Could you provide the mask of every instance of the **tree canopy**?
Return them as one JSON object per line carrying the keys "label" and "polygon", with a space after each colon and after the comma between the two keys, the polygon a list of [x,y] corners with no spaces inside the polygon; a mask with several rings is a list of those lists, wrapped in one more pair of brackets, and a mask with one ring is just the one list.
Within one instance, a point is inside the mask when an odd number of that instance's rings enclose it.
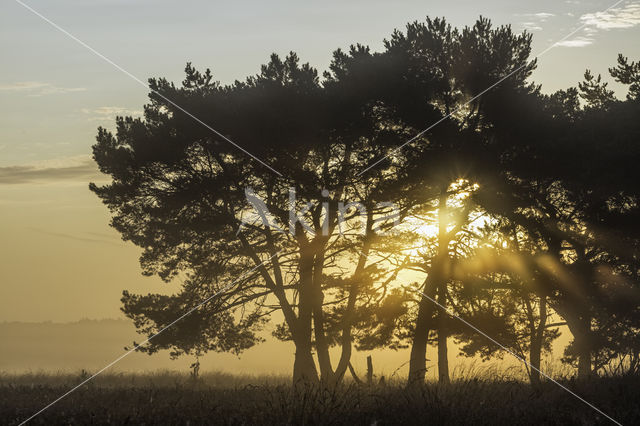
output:
{"label": "tree canopy", "polygon": [[[614,358],[639,359],[638,246],[640,239],[637,173],[640,100],[640,65],[621,55],[609,74],[630,89],[625,101],[617,99],[601,77],[587,71],[578,87],[547,94],[530,80],[537,63],[530,57],[532,37],[481,18],[471,27],[455,29],[443,19],[427,19],[391,33],[380,53],[358,44],[335,52],[328,70],[321,75],[292,52],[283,59],[274,53],[257,74],[225,86],[215,81],[211,70],[199,71],[188,63],[181,86],[161,78],[149,80],[152,90],[142,118],[118,117],[115,134],[100,127],[93,153],[100,170],[112,178],[110,184],[89,186],[112,212],[112,226],[141,249],[142,272],[181,286],[172,296],[123,294],[123,310],[142,334],[153,336],[195,305],[216,295],[186,318],[139,349],[150,353],[169,348],[173,356],[211,351],[242,351],[262,341],[266,327],[277,338],[295,343],[294,380],[340,382],[348,368],[353,348],[411,347],[409,381],[423,382],[428,343],[437,343],[439,379],[448,382],[447,341],[453,335],[466,355],[497,356],[503,350],[450,318],[430,298],[481,328],[539,368],[542,355],[565,323],[574,337],[564,360],[577,363],[580,376],[611,366]],[[407,272],[422,276],[419,285],[406,281]],[[194,120],[193,116],[215,128],[227,141]],[[338,358],[331,358],[330,348],[338,346]],[[282,322],[269,327],[270,318],[280,318]],[[529,369],[532,382],[540,378]]]}

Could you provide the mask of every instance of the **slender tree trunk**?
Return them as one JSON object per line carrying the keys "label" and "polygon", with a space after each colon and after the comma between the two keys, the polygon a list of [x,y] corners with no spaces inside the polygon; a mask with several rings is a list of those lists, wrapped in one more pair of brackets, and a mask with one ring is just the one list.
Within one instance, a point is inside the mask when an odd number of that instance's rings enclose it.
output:
{"label": "slender tree trunk", "polygon": [[358,377],[350,361],[348,364],[348,369],[352,376],[355,382],[359,385],[363,384],[362,383],[362,380]]}
{"label": "slender tree trunk", "polygon": [[541,347],[535,339],[530,346],[529,362],[532,368],[530,368],[530,382],[533,386],[537,386],[541,384],[540,376],[541,352]]}
{"label": "slender tree trunk", "polygon": [[591,354],[589,350],[581,350],[578,356],[578,378],[582,380],[587,379],[591,376],[592,371],[591,370]]}
{"label": "slender tree trunk", "polygon": [[565,320],[574,338],[574,344],[578,359],[578,379],[586,379],[590,377],[592,372],[591,345],[590,341],[591,327],[591,316],[587,313],[576,313],[570,308],[560,312]]}
{"label": "slender tree trunk", "polygon": [[[591,328],[592,317],[589,308],[585,306],[578,313],[577,318],[574,319],[575,324],[573,329],[569,326],[574,335],[575,343],[578,354],[578,378],[584,380],[590,378],[592,374],[592,353],[593,349],[592,334],[592,326]],[[585,290],[589,290],[590,285],[594,283],[594,269],[587,259],[584,247],[582,250],[576,250],[578,257],[575,263],[575,267],[581,280],[586,283]],[[580,300],[578,307],[586,305],[591,307],[589,299]]]}
{"label": "slender tree trunk", "polygon": [[322,284],[314,279],[312,288],[313,320],[313,328],[319,367],[320,369],[320,379],[323,384],[333,384],[334,380],[334,374],[331,363],[329,348],[329,344],[326,337],[323,304],[324,297],[320,285]]}
{"label": "slender tree trunk", "polygon": [[[440,187],[440,194],[438,204],[439,235],[438,240],[438,252],[432,261],[431,267],[424,285],[424,292],[429,298],[423,296],[420,300],[410,355],[408,385],[424,384],[426,369],[426,354],[429,331],[433,328],[432,319],[434,311],[439,310],[430,298],[434,298],[439,287],[444,286],[446,291],[447,280],[445,269],[449,257],[448,249],[447,222],[446,218],[447,186]],[[447,358],[440,356],[441,350],[447,351],[446,344],[440,345],[440,332],[438,338],[438,360],[439,372],[446,370],[440,368],[440,360]],[[448,363],[446,368],[448,380]],[[446,332],[442,332],[442,336],[446,336]],[[440,327],[438,323],[438,331]]]}
{"label": "slender tree trunk", "polygon": [[438,282],[437,300],[440,305],[437,310],[438,314],[437,320],[438,332],[438,373],[439,383],[446,384],[450,383],[448,357],[448,347],[447,342],[448,338],[447,321],[448,313],[446,313],[448,284],[447,275],[444,270],[449,257],[449,238],[447,230],[448,225],[447,212],[447,187],[442,186],[438,204],[438,220],[439,224],[438,245],[438,250],[440,261],[438,267],[437,283]]}
{"label": "slender tree trunk", "polygon": [[302,253],[300,264],[300,283],[298,313],[298,319],[292,332],[296,349],[294,364],[294,384],[300,381],[307,382],[318,382],[318,376],[316,367],[312,352],[312,332],[313,290],[311,286],[312,268],[312,259]]}
{"label": "slender tree trunk", "polygon": [[532,385],[537,386],[540,384],[541,353],[544,340],[544,331],[546,327],[547,319],[547,301],[545,296],[540,298],[539,309],[539,321],[536,329],[532,331],[531,337],[529,359],[530,365],[535,368],[530,368],[530,380]]}
{"label": "slender tree trunk", "polygon": [[[354,321],[356,301],[361,287],[364,283],[362,281],[365,268],[369,252],[371,241],[366,239],[352,278],[353,281],[349,287],[349,294],[346,308],[344,312],[342,320],[341,353],[333,375],[333,384],[338,384],[343,378],[350,361],[352,353],[352,329]],[[366,234],[370,235],[372,231],[373,221],[372,210],[368,208],[366,228]]]}
{"label": "slender tree trunk", "polygon": [[[438,376],[440,384],[446,384],[450,383],[448,357],[448,344],[447,346],[448,332],[446,322],[448,314],[441,307],[438,311],[438,329],[437,333],[438,339]],[[446,282],[439,286],[437,302],[444,307],[447,307],[446,294]]]}
{"label": "slender tree trunk", "polygon": [[348,333],[343,334],[341,347],[341,355],[335,370],[333,378],[333,385],[340,383],[344,376],[347,368],[350,362],[352,351],[351,333],[349,329]]}
{"label": "slender tree trunk", "polygon": [[[410,386],[424,383],[426,372],[426,355],[429,332],[433,326],[432,319],[435,308],[433,302],[423,296],[420,300],[411,349],[409,365],[409,372],[408,383]],[[432,283],[433,279],[429,276],[425,281],[424,290],[426,295],[433,298],[436,292],[436,286]]]}
{"label": "slender tree trunk", "polygon": [[[309,286],[302,282],[299,289],[299,307],[297,317],[284,291],[280,266],[277,260],[273,262],[275,274],[275,281],[269,274],[267,270],[263,267],[259,258],[251,248],[251,244],[239,233],[239,239],[249,252],[255,263],[260,266],[260,271],[269,288],[272,289],[279,302],[293,341],[295,348],[293,372],[293,383],[306,382],[318,382],[318,375],[312,352],[312,345],[311,336],[312,306],[309,300]],[[275,256],[275,249],[271,254]]]}
{"label": "slender tree trunk", "polygon": [[296,322],[295,328],[292,334],[296,350],[294,362],[294,371],[293,376],[294,384],[301,381],[306,382],[318,382],[318,374],[312,352],[312,330],[311,323],[312,319],[311,312],[311,307],[305,299],[308,297],[301,292],[300,296],[298,320]]}
{"label": "slender tree trunk", "polygon": [[580,319],[581,324],[580,328],[581,332],[574,336],[576,345],[578,352],[578,379],[588,379],[592,374],[592,363],[591,344],[590,340],[591,334],[591,320],[590,316],[586,316]]}
{"label": "slender tree trunk", "polygon": [[438,375],[440,384],[446,384],[450,383],[449,371],[448,358],[447,335],[445,329],[438,330]]}

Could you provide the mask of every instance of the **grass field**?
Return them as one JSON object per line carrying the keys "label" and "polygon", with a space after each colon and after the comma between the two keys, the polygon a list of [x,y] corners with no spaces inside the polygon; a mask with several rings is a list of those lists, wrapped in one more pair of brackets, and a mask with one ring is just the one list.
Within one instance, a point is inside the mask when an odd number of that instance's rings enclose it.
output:
{"label": "grass field", "polygon": [[[546,383],[536,391],[524,382],[512,380],[457,379],[448,387],[430,383],[415,389],[405,389],[400,382],[368,387],[348,383],[336,389],[330,390],[304,386],[292,387],[285,376],[236,376],[218,373],[204,374],[196,383],[186,375],[175,373],[152,374],[105,374],[79,389],[32,420],[30,424],[93,424],[97,425],[148,424],[198,425],[205,424],[430,424],[471,424],[475,425],[524,424],[588,425],[613,423],[553,383]],[[4,424],[18,424],[64,393],[82,380],[83,375],[3,374],[0,378],[0,422]],[[569,380],[562,383],[624,425],[640,424],[640,380],[636,377],[596,378],[584,383]]]}

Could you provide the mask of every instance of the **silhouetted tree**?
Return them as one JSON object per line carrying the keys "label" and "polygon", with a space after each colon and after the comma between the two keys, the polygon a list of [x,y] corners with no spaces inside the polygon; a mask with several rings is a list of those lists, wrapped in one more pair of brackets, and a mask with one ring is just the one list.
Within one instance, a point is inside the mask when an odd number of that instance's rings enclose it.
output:
{"label": "silhouetted tree", "polygon": [[[441,119],[430,121],[424,116],[417,120],[408,115],[404,121],[411,126],[414,135],[436,121],[438,125],[419,135],[415,142],[403,148],[404,158],[415,170],[414,175],[438,203],[443,213],[447,210],[445,202],[450,185],[464,178],[473,184],[497,162],[491,140],[482,136],[482,130],[492,124],[486,120],[486,98],[475,96],[507,75],[513,73],[509,79],[504,80],[491,96],[495,99],[506,97],[508,93],[521,92],[527,93],[536,89],[525,82],[535,66],[535,62],[529,62],[531,36],[526,33],[516,36],[508,26],[493,28],[489,20],[480,18],[473,27],[467,27],[462,30],[454,29],[442,19],[429,19],[424,23],[412,23],[407,26],[406,34],[396,31],[387,43],[387,50],[407,57],[406,81],[418,86],[427,74],[432,80],[433,95],[427,101],[439,109]],[[457,233],[450,233],[448,227],[452,225],[457,228],[464,225],[464,215],[460,215],[461,223],[449,223],[443,216],[437,254],[431,261],[429,276],[421,290],[430,297],[436,294],[438,299],[445,307],[448,279],[446,265],[449,261],[449,245]],[[414,330],[410,362],[409,382],[421,383],[424,379],[427,341],[430,330],[437,326],[433,321],[434,304],[426,297],[420,299]],[[444,382],[448,381],[447,340],[445,321],[438,321],[439,378]]]}
{"label": "silhouetted tree", "polygon": [[[285,321],[274,334],[295,344],[294,380],[317,380],[314,348],[323,382],[340,381],[349,364],[353,341],[353,327],[379,317],[395,296],[385,293],[386,271],[375,251],[389,245],[389,237],[378,238],[377,233],[391,226],[389,206],[380,203],[394,201],[399,219],[423,198],[419,187],[400,167],[385,165],[380,175],[360,176],[358,172],[385,152],[385,146],[401,144],[405,136],[391,125],[398,120],[386,104],[404,93],[395,92],[394,82],[402,77],[403,64],[370,53],[366,47],[354,45],[348,53],[337,51],[323,85],[309,64],[301,65],[293,53],[283,60],[274,54],[258,75],[225,87],[214,81],[209,69],[203,74],[189,65],[181,88],[163,79],[151,79],[151,103],[145,106],[145,119],[118,118],[116,135],[100,128],[93,155],[101,171],[112,176],[111,184],[90,187],[112,211],[112,225],[127,239],[144,249],[140,261],[145,274],[157,274],[167,282],[183,276],[182,290],[174,296],[123,294],[124,312],[135,321],[139,331],[150,336],[205,298],[216,295],[185,323],[199,323],[186,333],[184,324],[149,342],[148,352],[170,347],[177,354],[197,345],[204,350],[232,350],[238,352],[259,341],[257,334],[269,313],[279,310]],[[192,119],[184,110],[205,121],[283,174],[277,174]],[[255,203],[262,203],[269,213],[260,215],[258,223],[240,219],[250,216],[246,195]],[[340,357],[334,366],[329,353],[331,345],[341,346]],[[382,310],[366,308],[371,304],[381,303]],[[341,208],[351,202],[359,205]]]}
{"label": "silhouetted tree", "polygon": [[[559,336],[558,327],[564,323],[550,321],[554,314],[548,305],[548,297],[540,280],[544,278],[526,263],[539,249],[535,242],[527,238],[527,233],[504,218],[494,217],[473,234],[474,241],[468,245],[471,249],[454,268],[461,283],[455,296],[457,303],[457,314],[473,324],[478,324],[484,332],[529,363],[526,367],[531,383],[535,385],[540,383],[542,352],[550,350],[552,341]],[[479,355],[484,359],[505,355],[502,348],[470,328],[464,327],[456,336],[458,343],[462,343],[461,352],[467,356]]]}
{"label": "silhouetted tree", "polygon": [[[115,135],[100,127],[93,153],[100,170],[112,178],[110,184],[89,186],[111,210],[113,227],[141,249],[142,272],[182,286],[174,295],[122,293],[123,310],[144,336],[164,331],[139,350],[151,353],[168,348],[173,356],[219,351],[241,352],[262,340],[261,333],[273,312],[281,318],[272,335],[295,344],[293,379],[338,384],[349,367],[352,350],[411,345],[409,384],[424,382],[427,344],[437,341],[439,381],[449,382],[448,338],[455,335],[466,355],[499,356],[499,348],[445,316],[423,293],[484,329],[539,368],[542,355],[559,332],[550,318],[559,314],[574,336],[564,359],[577,363],[580,378],[610,366],[617,359],[631,370],[640,365],[638,284],[640,236],[640,148],[640,65],[621,56],[610,74],[630,89],[625,101],[617,100],[602,77],[587,71],[580,85],[545,96],[528,80],[536,64],[530,60],[531,34],[515,34],[508,25],[495,28],[484,18],[458,31],[442,19],[425,19],[393,33],[379,53],[359,44],[336,52],[322,79],[293,53],[282,59],[274,53],[259,74],[226,86],[214,81],[210,71],[200,72],[187,63],[185,80],[178,87],[164,79],[153,79],[144,118],[118,117]],[[427,275],[418,291],[398,286],[399,273],[408,269]],[[405,227],[394,227],[394,219],[436,227],[437,234],[426,238]],[[206,299],[206,303],[179,322],[173,321]],[[424,246],[408,255],[403,250],[421,240]],[[528,370],[532,383],[541,381],[535,370]],[[473,223],[479,216],[485,219],[484,231]],[[337,360],[330,358],[330,348],[339,347]]]}
{"label": "silhouetted tree", "polygon": [[[476,195],[477,201],[491,213],[510,221],[526,239],[535,242],[535,249],[525,259],[527,273],[536,275],[538,296],[548,297],[548,306],[565,320],[574,338],[565,359],[577,361],[579,377],[588,377],[593,369],[593,357],[607,332],[601,324],[612,322],[600,320],[608,317],[620,322],[637,308],[636,301],[630,304],[633,308],[619,309],[614,302],[619,292],[634,294],[637,247],[636,226],[628,223],[637,216],[637,193],[633,178],[637,154],[632,142],[637,132],[637,124],[630,118],[638,105],[630,98],[624,102],[617,101],[600,76],[595,79],[588,71],[578,90],[572,89],[541,98],[526,121],[495,126],[496,138],[508,136],[519,142],[508,162],[500,166],[502,177],[482,187]],[[584,109],[579,106],[578,95],[585,101]],[[516,103],[511,110],[522,111]],[[528,143],[532,135],[536,140]]]}

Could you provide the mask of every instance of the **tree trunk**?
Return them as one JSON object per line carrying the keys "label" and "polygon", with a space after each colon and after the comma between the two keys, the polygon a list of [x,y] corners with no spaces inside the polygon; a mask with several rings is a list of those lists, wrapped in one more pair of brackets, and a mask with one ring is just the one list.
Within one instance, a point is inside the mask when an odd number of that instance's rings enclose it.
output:
{"label": "tree trunk", "polygon": [[590,377],[592,372],[591,367],[591,316],[586,312],[578,313],[572,309],[562,310],[561,314],[565,320],[574,338],[574,345],[578,359],[578,379],[586,379]]}
{"label": "tree trunk", "polygon": [[304,343],[296,343],[293,374],[293,384],[304,383],[314,383],[318,382],[318,374],[311,350],[311,344],[309,340],[308,344]]}
{"label": "tree trunk", "polygon": [[358,385],[362,385],[362,381],[357,375],[350,361],[348,364],[348,369],[350,372],[354,380]]}
{"label": "tree trunk", "polygon": [[[430,298],[434,298],[439,287],[447,287],[447,280],[445,269],[449,255],[448,248],[449,244],[447,232],[447,222],[446,218],[447,186],[443,186],[440,190],[438,205],[439,232],[438,241],[438,252],[432,261],[431,267],[424,285],[424,292],[429,298],[423,296],[420,300],[412,344],[408,382],[409,386],[424,383],[426,368],[426,353],[429,332],[432,327],[431,321],[435,310],[439,310]],[[446,359],[446,343],[441,345],[439,332],[438,361],[439,371],[445,372],[444,366],[440,369],[440,359]],[[439,355],[442,349],[445,353],[444,358]],[[446,368],[446,375],[448,379],[448,362]],[[446,331],[442,335],[446,341]]]}
{"label": "tree trunk", "polygon": [[[438,339],[438,376],[440,384],[446,384],[450,383],[448,357],[448,345],[447,347],[448,332],[446,323],[447,318],[447,314],[442,307],[438,311],[438,329],[437,333]],[[444,307],[446,307],[446,283],[441,284],[438,290],[438,303]]]}
{"label": "tree trunk", "polygon": [[539,320],[536,330],[532,330],[529,355],[529,359],[530,365],[534,368],[530,368],[530,380],[532,385],[537,386],[541,383],[540,371],[541,367],[541,354],[544,341],[544,331],[546,327],[547,319],[547,303],[546,296],[540,297],[539,310]]}
{"label": "tree trunk", "polygon": [[441,187],[438,205],[438,221],[439,225],[438,236],[438,255],[439,259],[436,279],[438,287],[437,296],[437,300],[440,305],[437,310],[438,314],[437,320],[438,326],[438,371],[439,383],[444,384],[449,383],[448,347],[447,344],[448,332],[446,323],[448,314],[446,311],[447,302],[446,298],[448,289],[447,276],[444,270],[445,266],[449,259],[449,238],[447,228],[449,224],[448,218],[447,199],[447,193],[448,185]]}
{"label": "tree trunk", "polygon": [[442,330],[438,330],[438,375],[440,384],[446,384],[450,383],[449,371],[448,360],[448,355],[447,338],[446,331]]}
{"label": "tree trunk", "polygon": [[[352,351],[352,329],[354,321],[356,301],[362,284],[361,280],[366,264],[370,246],[370,240],[365,240],[359,259],[352,278],[353,281],[349,287],[349,294],[346,308],[343,315],[343,320],[341,342],[341,354],[333,376],[333,383],[338,384],[342,379],[350,362]],[[373,217],[370,209],[367,216],[366,232],[368,236],[372,233]]]}
{"label": "tree trunk", "polygon": [[530,347],[529,361],[532,368],[530,368],[530,381],[531,385],[535,386],[539,386],[541,382],[540,376],[541,352],[541,347],[535,339],[531,344]]}
{"label": "tree trunk", "polygon": [[[418,385],[424,383],[426,371],[426,353],[428,341],[428,335],[432,326],[431,322],[435,306],[433,302],[425,297],[422,297],[419,304],[418,316],[416,320],[409,362],[409,370],[408,385]],[[429,276],[426,278],[424,288],[425,294],[431,297],[435,297],[436,287],[431,281]]]}
{"label": "tree trunk", "polygon": [[293,378],[294,384],[300,381],[307,382],[318,382],[318,375],[314,359],[312,353],[312,323],[313,297],[311,276],[312,272],[312,259],[302,254],[300,264],[300,284],[298,312],[298,319],[292,334],[296,348]]}
{"label": "tree trunk", "polygon": [[590,337],[591,333],[591,318],[587,316],[581,319],[581,325],[580,329],[581,331],[574,335],[575,342],[578,355],[578,378],[584,380],[592,376],[592,362]]}
{"label": "tree trunk", "polygon": [[591,375],[592,371],[591,370],[591,353],[587,350],[583,350],[578,356],[578,378],[582,380],[588,379]]}
{"label": "tree trunk", "polygon": [[[313,328],[321,382],[326,385],[333,385],[335,381],[334,372],[331,363],[329,348],[329,343],[326,337],[323,305],[324,297],[321,286],[323,265],[324,258],[322,253],[319,249],[314,256],[308,256],[312,259],[307,266],[305,262],[301,262],[301,282],[305,282],[310,293],[313,315]],[[303,272],[309,276],[303,276]]]}

